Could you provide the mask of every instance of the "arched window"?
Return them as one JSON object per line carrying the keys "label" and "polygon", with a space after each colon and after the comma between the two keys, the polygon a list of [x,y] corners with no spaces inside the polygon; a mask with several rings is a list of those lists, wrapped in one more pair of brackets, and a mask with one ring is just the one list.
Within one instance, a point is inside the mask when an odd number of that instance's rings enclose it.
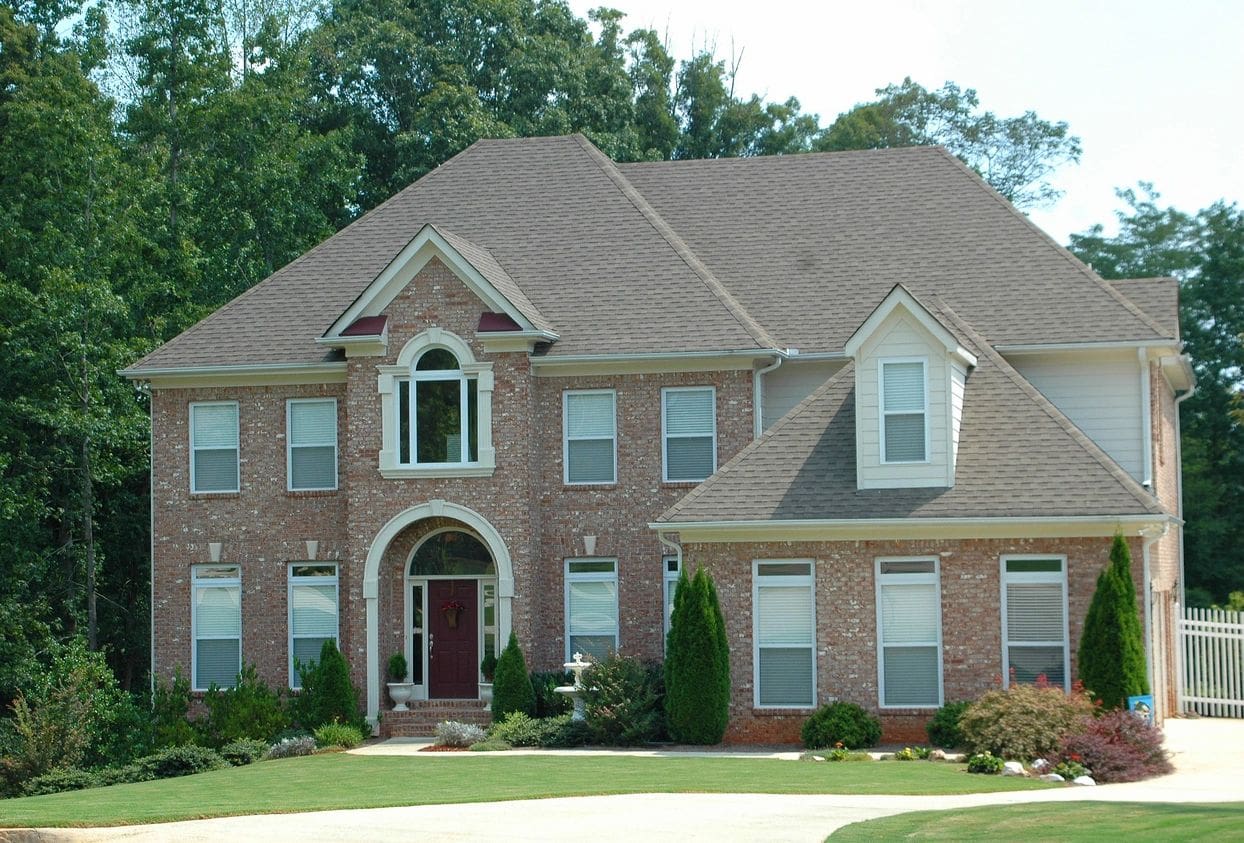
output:
{"label": "arched window", "polygon": [[451,529],[432,535],[419,546],[411,558],[409,572],[411,576],[491,576],[496,573],[491,554],[485,545],[477,538],[469,533]]}
{"label": "arched window", "polygon": [[397,380],[398,465],[403,466],[450,465],[469,465],[479,461],[478,425],[478,376],[465,374],[457,357],[445,348],[434,347],[423,352],[411,368],[409,377]]}

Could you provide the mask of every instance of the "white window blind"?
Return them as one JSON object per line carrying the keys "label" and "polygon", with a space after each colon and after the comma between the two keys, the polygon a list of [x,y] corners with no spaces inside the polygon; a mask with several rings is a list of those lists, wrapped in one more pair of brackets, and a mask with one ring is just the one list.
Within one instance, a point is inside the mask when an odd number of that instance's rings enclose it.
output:
{"label": "white window blind", "polygon": [[815,635],[811,563],[773,563],[757,562],[754,577],[753,610],[756,702],[759,706],[782,707],[812,707],[815,703]]}
{"label": "white window blind", "polygon": [[1029,683],[1044,675],[1051,684],[1067,687],[1069,655],[1066,610],[1066,583],[1063,559],[1004,559],[1003,564],[1003,626],[1006,678],[1021,683]]}
{"label": "white window blind", "polygon": [[701,481],[708,478],[716,469],[715,389],[711,387],[669,388],[662,390],[663,409],[664,479],[668,481]]}
{"label": "white window blind", "polygon": [[238,404],[234,402],[192,403],[190,407],[191,492],[239,492],[239,437]]}
{"label": "white window blind", "polygon": [[565,392],[564,417],[564,434],[565,482],[571,484],[616,483],[616,428],[615,411],[616,397],[614,391]]}
{"label": "white window blind", "polygon": [[927,421],[925,364],[921,360],[881,363],[882,437],[882,461],[887,463],[904,462],[920,462],[926,459],[926,429]]}
{"label": "white window blind", "polygon": [[888,707],[932,707],[941,705],[940,599],[937,563],[932,560],[878,560],[877,588],[881,698],[881,705]]}
{"label": "white window blind", "polygon": [[240,568],[234,566],[199,566],[192,570],[192,599],[194,638],[193,667],[193,685],[196,690],[206,690],[213,684],[222,688],[234,687],[241,668],[241,608]]}
{"label": "white window blind", "polygon": [[568,660],[577,652],[601,660],[618,649],[618,600],[616,560],[568,560],[565,574],[566,654]]}
{"label": "white window blind", "polygon": [[302,687],[298,666],[307,667],[317,662],[325,641],[338,641],[338,580],[336,565],[297,564],[289,567],[289,620],[290,688]]}
{"label": "white window blind", "polygon": [[337,488],[337,405],[335,399],[319,400],[293,399],[287,402],[288,486],[289,490],[310,490],[333,489]]}

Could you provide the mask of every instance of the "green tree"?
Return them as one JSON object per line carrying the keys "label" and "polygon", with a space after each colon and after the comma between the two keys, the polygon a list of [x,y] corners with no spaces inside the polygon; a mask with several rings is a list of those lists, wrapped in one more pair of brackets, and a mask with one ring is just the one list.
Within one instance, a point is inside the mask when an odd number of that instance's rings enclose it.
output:
{"label": "green tree", "polygon": [[1131,557],[1126,541],[1117,533],[1112,544],[1109,563],[1099,576],[1096,589],[1086,616],[1077,655],[1079,677],[1094,698],[1109,708],[1122,708],[1126,706],[1128,696],[1149,693],[1143,635],[1131,570]]}
{"label": "green tree", "polygon": [[491,708],[494,721],[500,721],[506,714],[516,711],[529,715],[534,714],[535,704],[535,694],[524,656],[515,633],[511,632],[508,642],[497,662],[493,682],[493,697]]}
{"label": "green tree", "polygon": [[730,692],[728,654],[723,619],[711,575],[701,567],[689,578],[685,565],[676,590],[665,663],[666,694],[665,699],[667,723],[671,736],[677,741],[694,744],[715,744],[721,741],[728,723]]}

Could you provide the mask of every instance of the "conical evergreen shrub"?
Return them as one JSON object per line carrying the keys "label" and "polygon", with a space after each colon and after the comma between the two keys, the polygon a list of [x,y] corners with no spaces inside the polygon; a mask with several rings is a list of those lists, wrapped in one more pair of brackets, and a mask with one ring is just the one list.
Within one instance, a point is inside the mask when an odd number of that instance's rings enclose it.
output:
{"label": "conical evergreen shrub", "polygon": [[511,632],[507,645],[497,660],[493,681],[493,697],[491,708],[494,722],[500,722],[506,714],[516,711],[529,715],[534,714],[535,704],[535,695],[529,672],[515,633]]}
{"label": "conical evergreen shrub", "polygon": [[1124,708],[1128,696],[1149,693],[1142,626],[1139,614],[1134,583],[1131,574],[1131,558],[1127,543],[1121,535],[1116,535],[1112,545],[1109,564],[1099,576],[1096,589],[1086,617],[1078,651],[1079,677],[1092,696],[1107,708]]}
{"label": "conical evergreen shrub", "polygon": [[724,620],[711,576],[702,567],[689,579],[685,567],[680,576],[673,609],[665,664],[667,725],[671,735],[677,741],[694,744],[714,744],[720,742],[727,726],[730,694],[728,651]]}

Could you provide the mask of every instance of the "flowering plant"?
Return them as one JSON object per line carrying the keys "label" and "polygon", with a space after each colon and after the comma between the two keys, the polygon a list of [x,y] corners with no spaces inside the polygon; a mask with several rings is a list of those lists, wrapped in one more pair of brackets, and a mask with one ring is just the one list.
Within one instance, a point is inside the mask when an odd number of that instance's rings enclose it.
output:
{"label": "flowering plant", "polygon": [[449,612],[451,611],[458,612],[464,611],[466,607],[462,602],[454,600],[446,600],[441,606],[441,612]]}

